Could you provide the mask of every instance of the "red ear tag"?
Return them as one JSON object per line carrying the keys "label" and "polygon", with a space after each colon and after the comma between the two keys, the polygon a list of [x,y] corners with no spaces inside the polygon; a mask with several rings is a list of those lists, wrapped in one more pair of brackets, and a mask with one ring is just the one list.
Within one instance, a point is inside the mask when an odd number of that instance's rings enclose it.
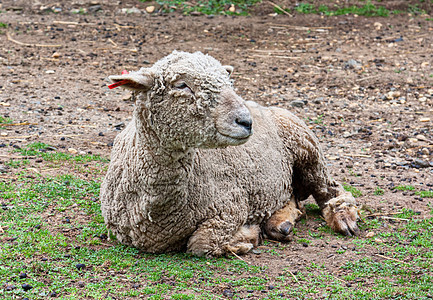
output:
{"label": "red ear tag", "polygon": [[131,80],[125,79],[120,81],[119,81],[110,85],[108,85],[109,90],[110,89],[113,89],[117,87],[128,83]]}
{"label": "red ear tag", "polygon": [[126,70],[123,70],[121,73],[123,75],[128,74],[130,73]]}

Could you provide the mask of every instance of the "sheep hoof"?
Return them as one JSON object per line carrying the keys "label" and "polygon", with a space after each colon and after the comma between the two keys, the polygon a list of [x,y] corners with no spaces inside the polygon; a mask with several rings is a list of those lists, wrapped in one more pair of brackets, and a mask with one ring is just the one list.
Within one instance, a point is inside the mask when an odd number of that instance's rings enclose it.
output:
{"label": "sheep hoof", "polygon": [[323,213],[325,219],[327,223],[334,231],[342,234],[346,236],[354,236],[359,235],[360,231],[357,225],[357,220],[359,219],[357,207],[351,203],[344,202],[340,204],[336,203],[337,205],[330,204],[324,208]]}
{"label": "sheep hoof", "polygon": [[276,225],[271,222],[267,222],[265,230],[266,230],[266,235],[270,238],[278,241],[287,242],[292,240],[292,234],[294,226],[294,222],[286,221],[277,225]]}
{"label": "sheep hoof", "polygon": [[241,242],[235,245],[226,245],[225,247],[225,251],[229,254],[245,254],[247,253],[254,248],[254,245],[251,243],[247,243]]}

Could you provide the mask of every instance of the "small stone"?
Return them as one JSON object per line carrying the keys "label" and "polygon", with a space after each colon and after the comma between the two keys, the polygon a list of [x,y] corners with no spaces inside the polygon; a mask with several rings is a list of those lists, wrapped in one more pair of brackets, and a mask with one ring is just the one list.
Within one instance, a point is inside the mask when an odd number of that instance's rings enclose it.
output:
{"label": "small stone", "polygon": [[50,293],[50,297],[56,297],[59,295],[57,293],[53,291],[53,292]]}
{"label": "small stone", "polygon": [[383,25],[381,23],[377,22],[376,23],[375,21],[374,26],[376,30],[380,30],[381,29]]}
{"label": "small stone", "polygon": [[125,125],[125,123],[123,122],[119,122],[121,123],[117,123],[112,126],[116,127],[124,127]]}
{"label": "small stone", "polygon": [[56,52],[52,54],[52,58],[55,58],[56,59],[60,57],[61,55],[57,52]]}
{"label": "small stone", "polygon": [[79,281],[78,280],[77,285],[82,288],[85,287],[85,283],[83,281]]}
{"label": "small stone", "polygon": [[85,269],[86,267],[86,265],[81,263],[77,264],[76,263],[76,268],[79,270]]}
{"label": "small stone", "polygon": [[230,8],[229,9],[230,12],[234,13],[236,10],[235,6],[233,5],[235,4],[231,4]]}
{"label": "small stone", "polygon": [[90,13],[94,13],[100,10],[102,10],[102,9],[101,5],[93,5],[89,7],[88,10]]}
{"label": "small stone", "polygon": [[373,232],[369,232],[364,236],[367,238],[371,238],[375,236],[375,233]]}
{"label": "small stone", "polygon": [[291,102],[290,105],[294,107],[298,107],[300,108],[304,107],[305,103],[303,100],[295,100]]}
{"label": "small stone", "polygon": [[426,168],[430,167],[430,163],[427,161],[426,161],[419,159],[415,159],[415,162],[414,160],[415,165],[416,165],[422,168]]}
{"label": "small stone", "polygon": [[347,61],[345,65],[346,68],[352,68],[352,69],[356,68],[360,68],[362,65],[360,63],[353,59],[351,59]]}
{"label": "small stone", "polygon": [[253,252],[251,253],[258,255],[260,255],[262,252],[258,249],[254,249],[250,251]]}
{"label": "small stone", "polygon": [[79,151],[73,148],[68,148],[68,151],[72,154],[77,154],[78,152]]}
{"label": "small stone", "polygon": [[430,118],[420,118],[419,121],[422,122],[430,122]]}
{"label": "small stone", "polygon": [[23,290],[26,291],[27,291],[33,288],[31,285],[27,284],[23,284],[22,287]]}
{"label": "small stone", "polygon": [[303,247],[308,247],[308,243],[304,242],[302,244]]}
{"label": "small stone", "polygon": [[141,14],[141,10],[135,7],[131,7],[133,8],[125,8],[121,9],[122,14],[123,13],[130,14]]}
{"label": "small stone", "polygon": [[27,274],[25,273],[20,273],[19,275],[19,279],[20,278],[22,279],[27,278]]}
{"label": "small stone", "polygon": [[155,10],[155,6],[147,6],[145,10],[146,10],[147,13],[153,13]]}
{"label": "small stone", "polygon": [[232,298],[234,294],[231,290],[226,289],[226,290],[223,291],[223,296],[227,297],[228,298]]}
{"label": "small stone", "polygon": [[55,74],[55,71],[53,70],[48,70],[44,72],[47,74]]}
{"label": "small stone", "polygon": [[5,290],[7,291],[11,291],[16,289],[16,286],[12,285],[6,285]]}
{"label": "small stone", "polygon": [[319,104],[323,102],[324,98],[325,97],[319,97],[313,100],[314,105],[315,104]]}
{"label": "small stone", "polygon": [[140,288],[141,285],[137,283],[134,283],[132,286],[132,288],[136,289]]}
{"label": "small stone", "polygon": [[401,96],[401,93],[398,91],[391,91],[386,94],[386,99],[391,100],[397,98]]}

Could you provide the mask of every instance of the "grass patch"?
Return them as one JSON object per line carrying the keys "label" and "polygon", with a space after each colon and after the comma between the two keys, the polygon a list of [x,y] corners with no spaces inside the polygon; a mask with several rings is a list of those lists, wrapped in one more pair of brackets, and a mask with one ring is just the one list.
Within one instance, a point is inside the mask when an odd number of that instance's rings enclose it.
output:
{"label": "grass patch", "polygon": [[[403,209],[403,213],[394,217],[409,220],[389,231],[376,231],[375,239],[355,239],[355,243],[360,250],[367,245],[373,248],[372,254],[359,259],[345,263],[341,268],[349,273],[342,279],[357,281],[358,291],[354,292],[354,296],[362,296],[362,299],[427,299],[433,290],[433,266],[431,262],[433,255],[433,241],[432,237],[433,227],[433,218],[417,219],[414,211],[407,209]],[[376,223],[380,223],[378,228],[383,228],[383,221],[377,219],[367,220],[367,227],[374,227]],[[375,287],[371,289],[361,287],[372,283]]]}
{"label": "grass patch", "polygon": [[315,6],[314,4],[301,2],[295,7],[295,11],[304,14],[322,14],[328,16],[333,16],[353,14],[370,17],[388,17],[391,13],[389,10],[382,6],[376,6],[369,1],[361,6],[354,6],[342,7],[335,5],[331,8],[326,5]]}
{"label": "grass patch", "polygon": [[0,22],[0,28],[8,28],[8,25],[6,23]]}
{"label": "grass patch", "polygon": [[[260,0],[225,0],[197,1],[175,0],[157,0],[156,2],[162,7],[163,11],[167,12],[171,12],[179,10],[185,14],[189,14],[192,12],[199,12],[208,15],[248,15],[248,10],[254,5],[262,1]],[[230,11],[229,9],[233,4],[236,9],[235,11]],[[139,1],[147,2],[143,0]]]}
{"label": "grass patch", "polygon": [[374,195],[379,196],[385,195],[384,194],[384,190],[382,188],[378,187],[377,186],[374,192]]}
{"label": "grass patch", "polygon": [[395,189],[401,191],[411,191],[415,190],[415,187],[410,185],[404,185],[406,186],[400,185],[402,186],[398,186],[393,189]]}
{"label": "grass patch", "polygon": [[99,161],[105,163],[109,161],[107,158],[102,157],[99,155],[88,154],[80,155],[74,155],[67,153],[61,152],[57,152],[55,148],[49,145],[44,143],[37,142],[28,145],[20,149],[14,150],[24,156],[34,156],[43,158],[46,161],[54,162],[67,161],[71,161],[80,163],[84,163],[94,161]]}
{"label": "grass patch", "polygon": [[357,198],[358,197],[362,196],[362,192],[358,189],[352,186],[347,184],[343,184],[343,188],[347,191],[351,193],[353,197]]}
{"label": "grass patch", "polygon": [[[0,116],[0,129],[4,129],[5,127],[1,125],[4,124],[11,124],[13,122],[12,119],[11,119],[7,117]],[[1,22],[0,24],[2,24]],[[1,25],[0,27],[1,29]]]}

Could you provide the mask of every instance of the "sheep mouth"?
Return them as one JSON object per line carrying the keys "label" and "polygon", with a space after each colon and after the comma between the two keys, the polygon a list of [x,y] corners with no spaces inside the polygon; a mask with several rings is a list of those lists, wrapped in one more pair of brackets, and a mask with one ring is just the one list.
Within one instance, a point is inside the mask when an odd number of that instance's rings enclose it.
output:
{"label": "sheep mouth", "polygon": [[252,133],[247,135],[231,135],[218,132],[219,135],[226,141],[231,145],[239,145],[244,143],[247,142],[250,137],[251,137]]}

